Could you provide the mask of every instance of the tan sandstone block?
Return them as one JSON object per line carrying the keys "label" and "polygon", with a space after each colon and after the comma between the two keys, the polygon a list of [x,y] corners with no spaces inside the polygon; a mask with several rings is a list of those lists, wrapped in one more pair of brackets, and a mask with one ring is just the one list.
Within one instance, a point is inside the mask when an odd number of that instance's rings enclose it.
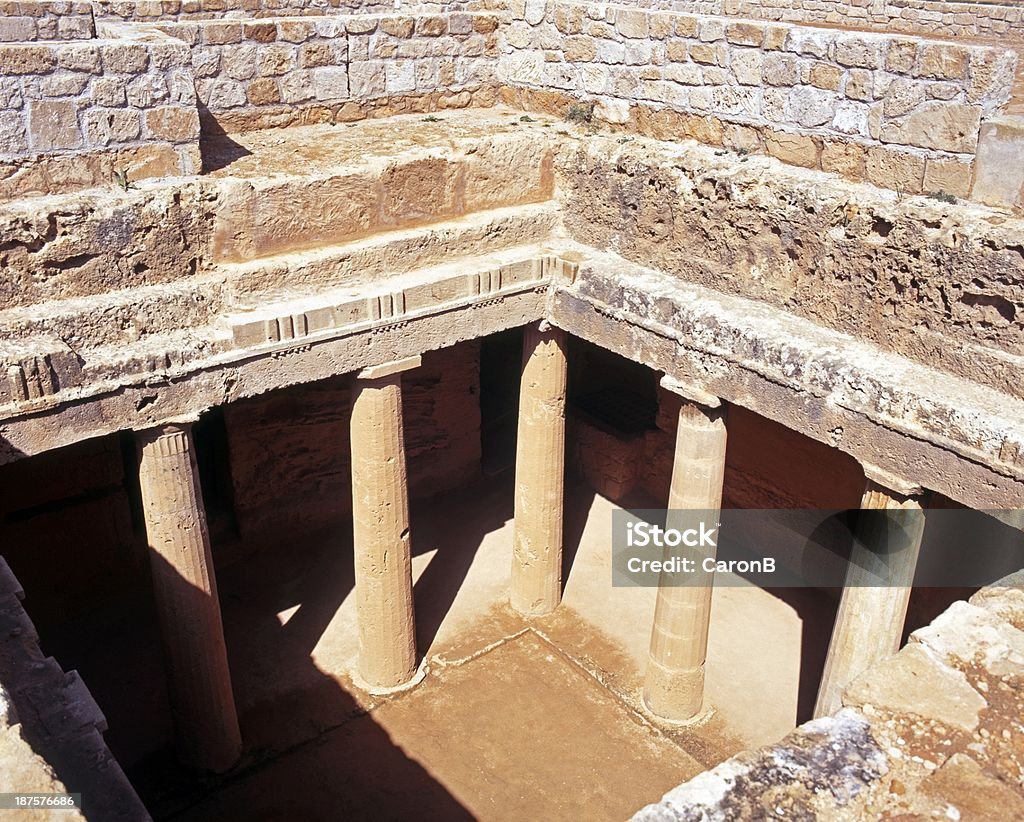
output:
{"label": "tan sandstone block", "polygon": [[734,149],[740,149],[751,153],[760,151],[761,144],[758,130],[754,128],[737,124],[725,124],[722,139],[723,146]]}
{"label": "tan sandstone block", "polygon": [[274,42],[277,38],[277,26],[272,23],[246,23],[244,26],[244,39],[262,43]]}
{"label": "tan sandstone block", "polygon": [[763,26],[752,23],[730,23],[726,30],[726,38],[729,43],[736,45],[740,45],[760,47],[765,38],[765,30]]}
{"label": "tan sandstone block", "polygon": [[767,129],[764,134],[765,146],[770,155],[786,163],[807,168],[818,168],[818,148],[814,140],[809,136],[776,131]]}
{"label": "tan sandstone block", "polygon": [[671,14],[663,13],[651,13],[649,21],[650,38],[662,40],[672,36],[675,32],[675,22]]}
{"label": "tan sandstone block", "polygon": [[780,51],[784,49],[789,30],[786,26],[774,26],[770,25],[765,28],[765,36],[762,44],[762,48],[767,51]]}
{"label": "tan sandstone block", "polygon": [[842,69],[832,64],[823,62],[816,62],[811,66],[809,78],[810,84],[817,88],[825,90],[838,91],[841,79],[844,74]]}
{"label": "tan sandstone block", "polygon": [[138,44],[117,44],[102,47],[101,51],[104,71],[108,73],[129,74],[137,74],[146,70],[149,62],[149,55],[145,46]]}
{"label": "tan sandstone block", "polygon": [[567,62],[589,62],[595,60],[596,54],[596,48],[594,40],[591,38],[579,36],[572,36],[564,39],[563,44],[564,57]]}
{"label": "tan sandstone block", "polygon": [[1024,209],[1024,117],[1005,117],[991,119],[981,126],[975,163],[975,177],[971,194],[972,199],[993,206],[1015,209]]}
{"label": "tan sandstone block", "polygon": [[43,46],[0,46],[0,74],[7,75],[39,74],[48,72],[56,65],[56,59],[54,53],[50,48]]}
{"label": "tan sandstone block", "polygon": [[870,146],[867,151],[866,170],[867,180],[877,186],[911,194],[921,193],[925,163],[923,157],[878,146]]}
{"label": "tan sandstone block", "polygon": [[908,73],[912,71],[917,59],[917,43],[912,40],[898,40],[890,42],[887,50],[885,66],[890,71],[902,73]]}
{"label": "tan sandstone block", "polygon": [[684,40],[671,40],[666,45],[666,56],[669,61],[678,62],[684,62],[688,60],[689,56],[688,43]]}
{"label": "tan sandstone block", "polygon": [[693,43],[690,47],[690,57],[694,62],[709,65],[714,65],[719,66],[724,65],[726,52],[725,48],[718,43]]}
{"label": "tan sandstone block", "polygon": [[77,109],[74,101],[65,100],[30,101],[29,108],[29,138],[32,149],[43,151],[76,148],[82,145],[83,140],[77,119]]}
{"label": "tan sandstone block", "polygon": [[695,37],[698,29],[698,19],[690,15],[677,15],[675,18],[675,35],[681,37]]}
{"label": "tan sandstone block", "polygon": [[473,28],[476,33],[483,34],[489,34],[495,32],[498,27],[498,18],[488,15],[481,15],[473,17]]}
{"label": "tan sandstone block", "polygon": [[923,190],[928,193],[937,193],[942,192],[959,197],[966,197],[970,189],[972,165],[969,161],[952,158],[948,159],[928,158],[926,162]]}
{"label": "tan sandstone block", "polygon": [[648,20],[648,15],[646,11],[618,9],[616,14],[615,23],[616,30],[624,37],[629,38],[642,39],[648,37],[649,33]]}
{"label": "tan sandstone block", "polygon": [[179,106],[163,106],[146,111],[144,117],[146,132],[150,137],[174,143],[181,143],[198,139],[200,129],[198,113],[195,109]]}
{"label": "tan sandstone block", "polygon": [[304,20],[283,20],[277,24],[278,32],[278,39],[289,42],[296,43],[303,43],[310,39],[315,33],[315,27],[313,22]]}
{"label": "tan sandstone block", "polygon": [[447,23],[445,18],[440,16],[428,16],[419,18],[417,25],[417,33],[423,36],[436,37],[443,35],[447,32]]}
{"label": "tan sandstone block", "polygon": [[932,101],[918,106],[915,110],[900,119],[884,123],[880,137],[883,142],[958,153],[973,153],[978,141],[981,114],[979,107]]}
{"label": "tan sandstone block", "polygon": [[280,91],[274,78],[266,77],[254,80],[247,85],[246,90],[246,95],[249,102],[254,105],[266,105],[280,103],[281,99]]}
{"label": "tan sandstone block", "polygon": [[384,32],[394,37],[406,39],[412,36],[414,30],[415,22],[413,18],[409,17],[399,17],[395,18],[385,18],[380,21],[380,29]]}
{"label": "tan sandstone block", "polygon": [[838,174],[850,180],[862,180],[864,176],[864,171],[866,152],[865,147],[861,144],[839,141],[827,140],[823,142],[821,157],[821,170]]}
{"label": "tan sandstone block", "polygon": [[236,43],[241,42],[242,38],[242,23],[222,23],[218,22],[206,24],[202,27],[202,38],[204,43],[214,45]]}
{"label": "tan sandstone block", "polygon": [[970,684],[963,673],[939,661],[921,645],[911,643],[894,657],[868,670],[850,685],[843,697],[843,705],[860,707],[867,705],[893,712],[920,715],[969,732],[978,727],[979,713],[987,707],[985,700]]}
{"label": "tan sandstone block", "polygon": [[966,49],[950,44],[924,44],[920,50],[917,63],[913,72],[914,76],[940,80],[948,80],[963,79],[966,73],[969,59],[969,53]]}

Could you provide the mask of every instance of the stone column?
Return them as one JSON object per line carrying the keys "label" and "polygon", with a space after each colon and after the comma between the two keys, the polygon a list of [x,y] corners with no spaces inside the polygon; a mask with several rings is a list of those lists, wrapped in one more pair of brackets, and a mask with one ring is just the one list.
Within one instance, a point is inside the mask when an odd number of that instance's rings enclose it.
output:
{"label": "stone column", "polygon": [[140,479],[142,502],[150,552],[150,562],[179,756],[186,765],[221,773],[231,768],[240,758],[242,746],[231,682],[205,513],[202,501],[190,424],[170,424],[136,434],[140,457]]}
{"label": "stone column", "polygon": [[815,708],[815,717],[829,715],[841,708],[843,692],[851,682],[873,664],[895,654],[899,649],[925,523],[921,489],[887,476],[885,486],[876,481],[880,472],[867,468],[868,477],[843,592],[835,622]]}
{"label": "stone column", "polygon": [[526,616],[539,616],[552,612],[560,601],[562,588],[562,561],[565,443],[565,412],[567,369],[565,332],[543,323],[524,329],[523,356],[517,446],[512,568],[510,600],[513,609]]}
{"label": "stone column", "polygon": [[370,688],[385,690],[406,685],[414,678],[417,669],[406,465],[403,430],[401,372],[420,366],[420,356],[365,369],[355,377],[352,389],[351,442],[355,584],[359,638],[359,674]]}
{"label": "stone column", "polygon": [[[706,659],[714,574],[703,570],[700,559],[715,556],[715,548],[688,549],[687,556],[697,558],[693,572],[676,574],[663,572],[660,578],[648,662],[642,693],[644,704],[656,716],[675,722],[686,722],[697,718],[702,710]],[[719,520],[723,487],[727,436],[725,409],[708,407],[685,399],[680,407],[666,525],[667,529],[699,528],[700,520],[710,524]],[[678,384],[664,379],[661,384],[670,389]],[[679,549],[666,548],[666,556],[678,553]]]}

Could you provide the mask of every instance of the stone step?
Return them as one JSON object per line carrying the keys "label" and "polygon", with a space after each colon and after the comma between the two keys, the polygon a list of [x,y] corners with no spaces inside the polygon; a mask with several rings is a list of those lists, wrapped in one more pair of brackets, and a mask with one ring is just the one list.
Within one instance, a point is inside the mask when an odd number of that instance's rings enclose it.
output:
{"label": "stone step", "polygon": [[398,229],[369,238],[302,251],[285,252],[254,261],[221,264],[218,269],[230,285],[229,303],[237,310],[254,309],[269,301],[280,301],[340,286],[354,286],[430,266],[440,265],[451,259],[453,249],[458,249],[458,256],[476,256],[494,253],[506,248],[542,242],[556,234],[561,224],[560,208],[553,201],[484,211],[419,228]]}
{"label": "stone step", "polygon": [[346,242],[376,233],[423,226],[493,209],[550,200],[554,190],[553,161],[558,139],[551,120],[531,119],[529,124],[519,123],[520,113],[499,109],[446,113],[441,116],[407,115],[355,123],[352,127],[325,125],[255,132],[212,138],[206,153],[214,158],[227,154],[236,158],[211,176],[222,180],[214,230],[213,253],[216,262],[240,262]]}
{"label": "stone step", "polygon": [[[206,325],[219,310],[222,303],[223,283],[215,276],[198,276],[170,283],[130,289],[92,296],[78,297],[0,311],[0,342],[22,342],[23,346],[30,346],[41,338],[62,340],[64,347],[81,355],[83,351],[106,344],[130,344],[148,335],[164,333],[183,328]],[[37,357],[44,353],[44,346],[37,351]]]}

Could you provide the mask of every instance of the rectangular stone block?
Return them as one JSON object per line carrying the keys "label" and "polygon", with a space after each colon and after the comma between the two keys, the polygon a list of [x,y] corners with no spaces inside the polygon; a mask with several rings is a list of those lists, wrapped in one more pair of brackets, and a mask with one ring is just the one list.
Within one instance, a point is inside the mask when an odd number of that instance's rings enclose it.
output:
{"label": "rectangular stone block", "polygon": [[973,153],[977,144],[981,117],[981,107],[932,101],[923,104],[901,118],[883,123],[880,135],[880,141],[914,147],[960,153]]}
{"label": "rectangular stone block", "polygon": [[726,34],[726,39],[731,43],[735,45],[740,45],[760,47],[764,39],[765,31],[763,26],[751,23],[732,23],[727,27]]}
{"label": "rectangular stone block", "polygon": [[103,71],[108,74],[138,74],[146,70],[149,62],[149,55],[146,47],[140,44],[113,44],[101,46]]}
{"label": "rectangular stone block", "polygon": [[84,142],[77,118],[78,114],[76,102],[68,100],[43,100],[29,102],[29,140],[33,150],[44,151],[79,148]]}
{"label": "rectangular stone block", "polygon": [[45,46],[0,45],[0,75],[11,75],[42,74],[52,70],[56,63],[56,57],[53,49]]}
{"label": "rectangular stone block", "polygon": [[173,143],[184,143],[198,140],[200,129],[199,119],[197,110],[189,107],[177,106],[162,106],[145,111],[144,115],[145,127],[145,135],[151,139],[161,140]]}
{"label": "rectangular stone block", "polygon": [[17,156],[28,150],[27,134],[22,113],[14,111],[0,111],[0,156]]}
{"label": "rectangular stone block", "polygon": [[926,162],[924,183],[923,188],[926,193],[943,193],[959,197],[967,197],[971,187],[971,175],[972,167],[970,161],[952,158],[928,158]]}
{"label": "rectangular stone block", "polygon": [[971,193],[971,199],[989,205],[1009,208],[1020,211],[1024,208],[1024,117],[994,118],[981,125],[975,164],[975,177]]}
{"label": "rectangular stone block", "polygon": [[867,151],[865,174],[868,181],[877,186],[910,194],[919,194],[922,190],[925,160],[920,156],[879,146],[870,146]]}
{"label": "rectangular stone block", "polygon": [[348,86],[349,80],[348,73],[344,67],[325,67],[312,70],[312,76],[313,88],[316,99],[322,101],[347,99],[348,95]]}
{"label": "rectangular stone block", "polygon": [[90,146],[105,146],[115,143],[127,142],[136,139],[140,132],[139,113],[132,109],[115,109],[93,108],[86,112],[84,118],[85,135],[87,142]]}
{"label": "rectangular stone block", "polygon": [[385,95],[385,71],[383,62],[373,61],[364,61],[362,62],[352,62],[349,67],[349,85],[351,97],[355,99],[370,99]]}
{"label": "rectangular stone block", "polygon": [[392,61],[385,64],[385,90],[387,94],[398,94],[411,92],[415,90],[415,62],[407,61]]}
{"label": "rectangular stone block", "polygon": [[35,23],[31,17],[23,16],[11,16],[7,17],[0,17],[0,42],[7,42],[30,41],[35,40],[37,35]]}

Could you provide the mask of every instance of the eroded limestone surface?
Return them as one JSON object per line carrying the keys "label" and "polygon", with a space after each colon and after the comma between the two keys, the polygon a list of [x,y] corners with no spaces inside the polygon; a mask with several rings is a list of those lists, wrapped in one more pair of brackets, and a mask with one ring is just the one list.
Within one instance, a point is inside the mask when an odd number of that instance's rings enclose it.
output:
{"label": "eroded limestone surface", "polygon": [[739,755],[667,793],[660,803],[644,808],[632,818],[638,822],[749,820],[769,817],[856,820],[910,816],[972,820],[1001,820],[1024,816],[1021,780],[1024,746],[1022,687],[1024,680],[1024,633],[1013,625],[1021,623],[1021,579],[1019,573],[977,593],[970,602],[958,602],[929,626],[914,633],[909,644],[894,657],[873,667],[852,684],[844,696],[846,707],[834,716],[804,724],[778,744]]}

